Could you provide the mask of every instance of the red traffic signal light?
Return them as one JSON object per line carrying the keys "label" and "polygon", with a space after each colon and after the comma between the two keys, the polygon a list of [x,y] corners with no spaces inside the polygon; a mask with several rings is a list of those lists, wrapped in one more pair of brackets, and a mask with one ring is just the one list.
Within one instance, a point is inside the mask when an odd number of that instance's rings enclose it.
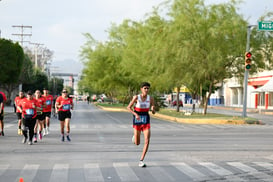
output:
{"label": "red traffic signal light", "polygon": [[245,55],[245,68],[246,70],[250,70],[251,68],[251,60],[252,54],[250,52],[246,52]]}

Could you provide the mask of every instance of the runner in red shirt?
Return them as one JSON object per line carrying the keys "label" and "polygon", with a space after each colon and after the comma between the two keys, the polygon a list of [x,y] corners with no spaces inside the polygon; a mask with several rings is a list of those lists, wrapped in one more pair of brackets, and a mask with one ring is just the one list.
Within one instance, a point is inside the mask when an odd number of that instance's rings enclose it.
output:
{"label": "runner in red shirt", "polygon": [[28,144],[31,145],[32,145],[32,141],[34,133],[34,127],[36,123],[37,110],[40,110],[38,102],[34,97],[33,99],[32,91],[28,91],[27,94],[27,98],[23,99],[19,104],[17,107],[22,114],[22,119],[23,129],[22,127],[24,138],[22,142],[22,143],[26,143],[28,136],[27,132],[29,129],[29,139]]}
{"label": "runner in red shirt", "polygon": [[50,119],[51,117],[51,111],[53,104],[52,106],[53,102],[53,96],[48,94],[50,93],[49,92],[47,88],[44,88],[43,91],[43,96],[46,100],[46,106],[47,107],[43,108],[43,112],[45,116],[45,127],[43,135],[45,135],[49,134]]}
{"label": "runner in red shirt", "polygon": [[39,139],[42,140],[42,132],[44,127],[45,121],[45,116],[43,112],[43,108],[47,107],[46,106],[46,101],[45,97],[42,96],[40,90],[36,90],[35,93],[35,99],[36,99],[38,103],[38,107],[42,110],[37,112],[37,118],[36,116],[37,121],[35,126],[34,129],[34,143],[37,143],[37,131],[39,125]]}
{"label": "runner in red shirt", "polygon": [[1,130],[0,135],[4,136],[4,120],[3,122],[4,118],[4,106],[7,100],[5,93],[0,91],[0,93],[2,96],[3,100],[2,105],[2,109],[0,111],[0,126]]}
{"label": "runner in red shirt", "polygon": [[16,97],[14,101],[16,108],[16,113],[18,120],[18,135],[22,135],[23,134],[22,131],[21,127],[22,119],[22,114],[17,108],[17,107],[21,101],[22,100],[25,98],[24,93],[25,92],[21,91],[19,92],[19,96]]}
{"label": "runner in red shirt", "polygon": [[67,133],[66,137],[68,141],[71,141],[70,136],[69,138],[70,128],[71,111],[73,108],[73,99],[68,97],[68,93],[66,89],[65,88],[62,92],[62,95],[57,98],[55,105],[56,111],[58,111],[58,117],[60,121],[61,131],[61,141],[64,141],[64,127],[66,124],[66,133]]}

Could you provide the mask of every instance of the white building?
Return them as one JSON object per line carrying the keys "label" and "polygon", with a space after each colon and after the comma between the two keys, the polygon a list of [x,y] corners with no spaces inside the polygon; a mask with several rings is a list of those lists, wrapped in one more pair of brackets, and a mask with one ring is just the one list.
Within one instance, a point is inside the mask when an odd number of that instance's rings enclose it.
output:
{"label": "white building", "polygon": [[[266,71],[249,76],[248,82],[247,95],[247,108],[264,109],[273,109],[273,71]],[[221,105],[233,107],[243,107],[243,93],[244,91],[242,83],[236,78],[232,78],[227,80],[223,83],[222,88],[218,90],[214,93],[211,96],[209,105]]]}

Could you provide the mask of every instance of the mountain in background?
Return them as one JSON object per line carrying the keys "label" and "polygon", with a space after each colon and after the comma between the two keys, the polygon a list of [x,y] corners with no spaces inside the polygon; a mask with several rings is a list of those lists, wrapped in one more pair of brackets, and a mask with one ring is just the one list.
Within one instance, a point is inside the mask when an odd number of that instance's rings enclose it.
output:
{"label": "mountain in background", "polygon": [[81,74],[81,72],[83,68],[83,64],[81,62],[70,59],[66,59],[68,60],[60,61],[53,61],[51,65],[51,73],[66,73]]}
{"label": "mountain in background", "polygon": [[[73,86],[75,90],[74,93],[75,94],[77,95],[78,94],[77,90],[78,86],[77,86],[79,79],[79,75],[80,77],[83,68],[83,64],[81,62],[73,60],[74,59],[66,59],[68,60],[60,61],[53,61],[51,65],[51,74],[54,73],[66,73],[70,74],[70,73],[74,74],[78,74],[78,77],[74,77],[74,86]],[[68,76],[64,77],[60,77],[64,79],[64,86],[70,86],[71,82],[71,81]]]}

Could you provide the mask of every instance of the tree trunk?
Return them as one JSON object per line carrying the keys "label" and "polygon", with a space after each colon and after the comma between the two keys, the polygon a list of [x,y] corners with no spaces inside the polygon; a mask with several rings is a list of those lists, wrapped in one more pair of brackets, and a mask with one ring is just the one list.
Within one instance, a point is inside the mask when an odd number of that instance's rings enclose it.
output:
{"label": "tree trunk", "polygon": [[179,99],[180,87],[177,87],[177,91],[176,102],[176,111],[179,112],[179,106],[180,108],[179,103]]}
{"label": "tree trunk", "polygon": [[213,82],[211,82],[209,88],[209,93],[206,99],[204,107],[203,114],[206,115],[207,114],[207,110],[208,102],[210,98],[212,90]]}
{"label": "tree trunk", "polygon": [[6,91],[7,93],[6,92],[7,100],[6,105],[10,105],[11,103],[11,95],[12,91],[17,87],[15,86],[19,86],[16,84],[4,84],[3,87]]}
{"label": "tree trunk", "polygon": [[195,106],[196,102],[197,94],[193,93],[195,94],[192,94],[192,112],[195,112]]}

